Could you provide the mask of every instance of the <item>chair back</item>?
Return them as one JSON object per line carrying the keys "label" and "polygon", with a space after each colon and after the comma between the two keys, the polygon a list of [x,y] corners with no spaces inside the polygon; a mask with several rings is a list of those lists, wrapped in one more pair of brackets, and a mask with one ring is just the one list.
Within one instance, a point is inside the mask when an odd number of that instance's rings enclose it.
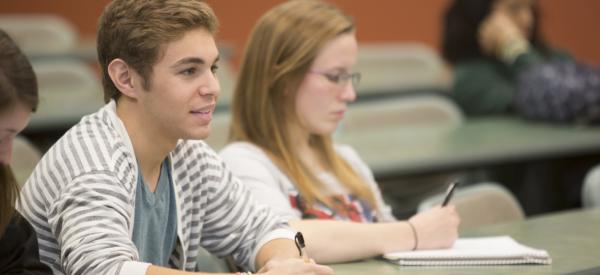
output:
{"label": "chair back", "polygon": [[424,94],[416,96],[400,96],[391,98],[384,100],[374,100],[362,102],[358,102],[350,105],[346,116],[342,122],[342,127],[341,132],[345,133],[354,132],[361,132],[367,130],[373,130],[390,127],[404,127],[408,128],[417,127],[442,128],[447,129],[453,128],[461,124],[465,119],[456,104],[446,97],[434,94]]}
{"label": "chair back", "polygon": [[583,184],[581,193],[582,199],[582,203],[583,207],[587,208],[591,208],[600,207],[600,165],[597,165],[590,170],[586,176]]}
{"label": "chair back", "polygon": [[76,47],[77,41],[77,33],[72,24],[61,17],[47,14],[11,14],[0,16],[0,28],[6,31],[15,41],[26,55],[33,57],[41,55],[64,54],[70,52]]}
{"label": "chair back", "polygon": [[39,130],[43,128],[54,128],[58,127],[67,128],[78,122],[82,116],[95,112],[104,105],[102,88],[99,78],[96,74],[86,63],[79,60],[71,59],[49,59],[45,60],[37,60],[31,63],[37,76],[39,89],[40,105],[37,111],[33,115],[28,128]]}
{"label": "chair back", "polygon": [[424,44],[416,43],[370,43],[360,44],[357,60],[357,70],[362,73],[362,78],[357,90],[364,95],[375,93],[393,93],[426,88],[448,88],[450,81],[442,60],[434,49]]}
{"label": "chair back", "polygon": [[[461,219],[459,230],[481,226],[514,221],[523,220],[525,216],[521,206],[514,196],[504,187],[498,184],[492,183],[483,183],[470,186],[456,188],[451,204],[455,205]],[[440,205],[443,201],[445,194],[438,194],[422,201],[418,208],[418,212]]]}

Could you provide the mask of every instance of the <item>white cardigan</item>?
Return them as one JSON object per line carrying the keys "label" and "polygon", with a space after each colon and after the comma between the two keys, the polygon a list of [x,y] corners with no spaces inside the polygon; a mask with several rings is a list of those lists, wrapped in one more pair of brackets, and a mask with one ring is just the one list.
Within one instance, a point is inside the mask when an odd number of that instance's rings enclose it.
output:
{"label": "white cardigan", "polygon": [[[116,274],[131,275],[144,274],[149,264],[138,261],[138,252],[131,239],[133,226],[138,168],[132,145],[124,126],[116,114],[116,106],[114,100],[95,113],[85,117],[62,137],[44,156],[22,190],[20,210],[33,226],[38,234],[41,260],[50,266],[56,274]],[[198,250],[201,246],[220,257],[232,254],[237,263],[253,270],[257,250],[265,243],[276,238],[293,238],[293,233],[285,222],[266,207],[255,203],[247,189],[231,174],[217,154],[203,142],[181,140],[169,155],[177,208],[177,246],[170,259],[170,266],[190,271],[195,269]]]}

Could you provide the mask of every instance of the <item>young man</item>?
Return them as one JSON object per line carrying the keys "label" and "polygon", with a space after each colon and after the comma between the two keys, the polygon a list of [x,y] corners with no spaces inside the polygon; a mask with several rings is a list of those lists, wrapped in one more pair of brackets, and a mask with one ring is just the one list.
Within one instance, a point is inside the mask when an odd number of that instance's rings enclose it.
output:
{"label": "young man", "polygon": [[202,247],[219,256],[232,255],[238,264],[250,270],[260,269],[268,274],[328,274],[332,272],[329,268],[295,259],[298,255],[288,226],[266,208],[254,203],[245,188],[232,175],[217,155],[200,140],[208,136],[219,87],[215,74],[218,52],[213,36],[217,28],[217,20],[211,9],[199,0],[116,0],[106,8],[100,20],[98,35],[98,53],[103,75],[105,98],[108,104],[96,113],[85,117],[62,137],[46,154],[23,189],[21,210],[38,232],[41,258],[57,274],[192,274],[184,271],[195,271],[198,249]]}

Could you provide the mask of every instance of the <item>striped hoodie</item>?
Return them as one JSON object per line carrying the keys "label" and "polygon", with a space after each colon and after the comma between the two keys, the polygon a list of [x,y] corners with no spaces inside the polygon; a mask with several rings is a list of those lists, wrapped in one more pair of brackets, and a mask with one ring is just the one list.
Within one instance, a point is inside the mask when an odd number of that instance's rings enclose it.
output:
{"label": "striped hoodie", "polygon": [[[131,275],[144,274],[149,264],[138,261],[138,252],[132,241],[132,236],[138,167],[131,143],[124,126],[116,114],[116,103],[112,101],[97,112],[85,117],[62,137],[44,156],[23,188],[19,209],[37,231],[41,260],[52,268],[55,274],[124,274]],[[169,155],[177,207],[177,245],[170,258],[170,267],[191,271],[195,270],[199,246],[219,256],[232,255],[237,264],[253,270],[257,250],[265,243],[276,238],[293,238],[293,234],[286,223],[276,216],[265,206],[256,204],[247,190],[231,173],[217,154],[202,141],[181,140]]]}

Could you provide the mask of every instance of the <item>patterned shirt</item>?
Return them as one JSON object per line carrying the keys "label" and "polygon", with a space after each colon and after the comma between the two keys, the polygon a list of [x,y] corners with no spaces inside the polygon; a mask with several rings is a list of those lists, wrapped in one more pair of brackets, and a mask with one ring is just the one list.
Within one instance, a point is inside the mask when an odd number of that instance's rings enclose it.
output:
{"label": "patterned shirt", "polygon": [[302,197],[297,192],[293,192],[287,196],[289,196],[290,203],[293,208],[299,210],[302,214],[302,219],[320,219],[343,220],[371,223],[377,222],[376,212],[365,202],[352,195],[338,195],[332,196],[335,210],[322,203],[318,202],[311,206],[307,206]]}

